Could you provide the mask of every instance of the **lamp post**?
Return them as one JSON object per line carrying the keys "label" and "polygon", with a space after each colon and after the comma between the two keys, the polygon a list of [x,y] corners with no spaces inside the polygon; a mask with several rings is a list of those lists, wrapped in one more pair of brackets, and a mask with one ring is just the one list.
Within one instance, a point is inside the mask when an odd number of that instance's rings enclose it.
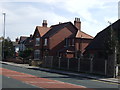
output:
{"label": "lamp post", "polygon": [[[117,40],[115,40],[114,53],[114,79],[116,76],[116,70],[117,58]],[[110,23],[111,35],[111,43],[113,40],[112,30],[113,31],[112,23],[108,21],[109,25]]]}
{"label": "lamp post", "polygon": [[5,21],[6,13],[2,13],[3,15],[3,35],[2,48],[2,59],[4,59],[4,48],[5,44],[4,46],[5,42]]}
{"label": "lamp post", "polygon": [[3,36],[5,39],[5,25],[6,13],[3,13],[3,21],[4,19],[3,25],[4,23],[3,30]]}

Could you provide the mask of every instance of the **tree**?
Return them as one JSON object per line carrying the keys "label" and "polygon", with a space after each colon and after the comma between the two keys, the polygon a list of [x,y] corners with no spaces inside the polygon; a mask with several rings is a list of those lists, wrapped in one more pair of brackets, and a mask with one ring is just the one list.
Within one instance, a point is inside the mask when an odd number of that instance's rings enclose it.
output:
{"label": "tree", "polygon": [[119,38],[120,40],[120,31],[119,30],[114,28],[113,26],[114,25],[109,22],[110,23],[110,27],[109,27],[106,37],[107,35],[107,39],[105,41],[107,53],[113,54],[115,51],[115,47],[118,49],[119,48],[118,45],[120,41]]}
{"label": "tree", "polygon": [[12,58],[14,55],[14,47],[12,42],[9,37],[8,38],[3,40],[2,43],[3,43],[3,47],[4,59],[8,58]]}
{"label": "tree", "polygon": [[26,48],[26,50],[20,52],[19,55],[21,57],[25,59],[26,58],[30,58],[31,54],[33,51],[33,49],[31,48]]}

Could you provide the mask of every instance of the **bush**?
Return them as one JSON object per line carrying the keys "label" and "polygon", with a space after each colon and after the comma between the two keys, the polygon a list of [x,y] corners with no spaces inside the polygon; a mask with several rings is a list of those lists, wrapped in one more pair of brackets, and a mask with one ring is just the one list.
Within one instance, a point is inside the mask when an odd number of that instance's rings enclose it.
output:
{"label": "bush", "polygon": [[31,56],[33,49],[29,48],[26,49],[26,50],[19,52],[19,56],[23,58],[24,59],[29,59]]}

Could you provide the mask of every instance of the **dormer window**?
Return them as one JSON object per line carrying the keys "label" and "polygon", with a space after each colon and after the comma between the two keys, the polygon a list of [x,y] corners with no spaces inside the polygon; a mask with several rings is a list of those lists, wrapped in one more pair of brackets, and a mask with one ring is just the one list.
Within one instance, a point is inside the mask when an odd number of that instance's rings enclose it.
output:
{"label": "dormer window", "polygon": [[39,46],[40,44],[40,38],[36,38],[36,46]]}
{"label": "dormer window", "polygon": [[48,42],[48,39],[46,37],[44,40],[44,46],[47,46]]}

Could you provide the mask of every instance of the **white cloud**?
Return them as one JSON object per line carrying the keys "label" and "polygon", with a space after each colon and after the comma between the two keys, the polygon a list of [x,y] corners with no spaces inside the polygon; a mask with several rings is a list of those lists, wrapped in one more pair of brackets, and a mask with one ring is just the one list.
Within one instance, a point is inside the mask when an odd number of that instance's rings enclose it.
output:
{"label": "white cloud", "polygon": [[119,0],[118,9],[118,17],[120,20],[120,2]]}
{"label": "white cloud", "polygon": [[[11,9],[11,5],[7,5],[5,8],[1,8],[6,12],[6,36],[10,36],[8,37],[12,38],[12,40],[16,37],[18,37],[22,35],[28,35],[32,33],[32,35],[34,31],[36,26],[39,26],[37,25],[41,26],[42,22],[43,19],[48,20],[49,27],[52,24],[56,24],[60,22],[58,21],[66,22],[64,21],[68,21],[68,19],[66,19],[66,18],[56,14],[56,13],[48,11],[45,11],[45,12],[41,9],[37,8],[34,6],[29,5],[24,7],[18,7],[18,8],[13,10]],[[2,18],[2,17],[0,18],[1,20]]]}
{"label": "white cloud", "polygon": [[[80,18],[81,18],[82,24],[82,30],[89,34],[93,35],[93,36],[97,35],[95,34],[100,31],[106,27],[107,20],[109,20],[113,22],[115,21],[117,16],[113,15],[117,12],[115,12],[111,15],[108,14],[111,14],[107,11],[115,11],[117,4],[116,6],[114,5],[112,6],[108,3],[117,2],[117,0],[78,0],[1,0],[0,2],[6,2],[10,1],[15,2],[38,2],[35,4],[40,4],[40,7],[39,7],[34,4],[27,4],[16,8],[14,5],[16,4],[14,3],[10,3],[3,7],[0,7],[1,9],[7,13],[7,18],[6,16],[7,22],[7,27],[6,29],[8,30],[7,35],[11,37],[13,39],[18,36],[23,35],[28,35],[32,33],[33,33],[34,30],[36,25],[41,25],[43,19],[44,19],[48,20],[49,26],[53,24],[57,24],[59,22],[73,21],[73,19],[76,15],[77,16]],[[99,8],[99,11],[95,11],[91,12],[90,9],[97,9],[95,8]],[[68,18],[65,13],[63,13],[63,11],[70,14]],[[62,13],[62,14],[57,13],[59,12]],[[52,8],[51,10],[48,8]],[[96,17],[93,16],[97,15],[96,16]],[[1,21],[1,16],[0,19]],[[42,5],[44,6],[41,6]],[[59,11],[58,10],[59,8]],[[106,13],[107,12],[109,13]]]}

